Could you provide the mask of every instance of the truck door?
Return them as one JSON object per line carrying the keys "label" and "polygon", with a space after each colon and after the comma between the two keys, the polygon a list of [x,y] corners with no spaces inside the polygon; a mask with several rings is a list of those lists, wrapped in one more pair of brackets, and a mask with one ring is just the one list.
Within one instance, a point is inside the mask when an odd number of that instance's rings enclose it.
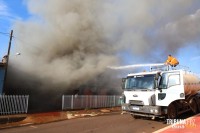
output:
{"label": "truck door", "polygon": [[159,85],[159,89],[156,90],[156,105],[163,106],[167,106],[172,102],[178,99],[184,99],[184,88],[182,84],[181,86],[181,76],[179,71],[175,72],[168,72],[162,73]]}

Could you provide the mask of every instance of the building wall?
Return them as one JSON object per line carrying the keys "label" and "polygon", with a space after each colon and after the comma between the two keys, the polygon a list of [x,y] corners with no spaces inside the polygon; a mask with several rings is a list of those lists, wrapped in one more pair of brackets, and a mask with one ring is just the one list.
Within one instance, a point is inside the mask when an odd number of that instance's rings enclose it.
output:
{"label": "building wall", "polygon": [[0,66],[0,96],[3,92],[3,88],[4,80],[5,71],[5,67],[4,66]]}

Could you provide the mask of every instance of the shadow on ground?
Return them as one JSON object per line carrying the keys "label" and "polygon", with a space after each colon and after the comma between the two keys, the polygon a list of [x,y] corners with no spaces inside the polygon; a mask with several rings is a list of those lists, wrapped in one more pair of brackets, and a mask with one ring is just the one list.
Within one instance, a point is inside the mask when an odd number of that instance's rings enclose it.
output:
{"label": "shadow on ground", "polygon": [[9,123],[22,121],[27,118],[27,114],[21,114],[19,115],[8,115],[0,116],[0,124],[4,124]]}

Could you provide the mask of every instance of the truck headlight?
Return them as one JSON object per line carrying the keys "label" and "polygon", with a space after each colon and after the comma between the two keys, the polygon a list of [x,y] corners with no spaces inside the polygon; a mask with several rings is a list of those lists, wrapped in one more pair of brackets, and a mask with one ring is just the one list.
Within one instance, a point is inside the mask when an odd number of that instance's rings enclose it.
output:
{"label": "truck headlight", "polygon": [[150,112],[153,113],[153,109],[150,109]]}

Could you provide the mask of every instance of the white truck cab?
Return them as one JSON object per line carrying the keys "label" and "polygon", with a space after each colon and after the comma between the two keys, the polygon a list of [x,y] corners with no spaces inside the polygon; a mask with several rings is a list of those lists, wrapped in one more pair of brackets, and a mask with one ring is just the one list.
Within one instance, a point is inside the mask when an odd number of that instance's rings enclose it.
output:
{"label": "white truck cab", "polygon": [[[196,114],[200,109],[199,95],[198,91],[197,91],[191,95],[185,92],[186,82],[184,76],[190,74],[184,70],[168,70],[166,71],[154,71],[128,74],[127,77],[122,80],[123,82],[122,88],[124,89],[122,97],[123,100],[122,109],[124,111],[130,112],[132,116],[136,117],[139,116],[151,117],[153,118],[157,117],[166,118],[166,117],[173,119],[182,113],[192,110]],[[196,87],[188,89],[192,91],[196,89],[200,90],[200,82],[198,81],[195,83]],[[187,84],[193,84],[193,80]]]}

